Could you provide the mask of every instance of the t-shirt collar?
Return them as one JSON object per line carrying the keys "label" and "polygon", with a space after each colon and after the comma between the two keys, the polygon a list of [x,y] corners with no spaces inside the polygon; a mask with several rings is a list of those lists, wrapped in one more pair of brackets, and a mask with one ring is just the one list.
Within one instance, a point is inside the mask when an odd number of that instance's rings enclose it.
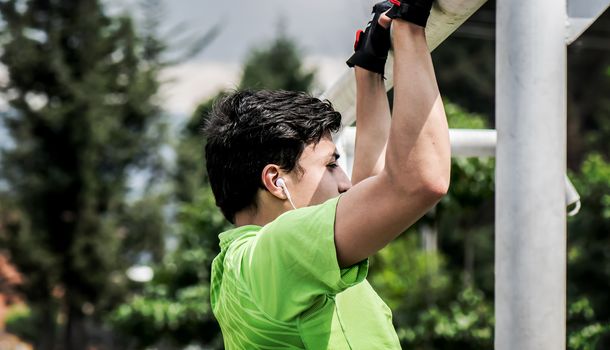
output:
{"label": "t-shirt collar", "polygon": [[255,225],[245,225],[221,233],[219,236],[220,244],[221,249],[223,249],[227,246],[233,241],[244,233],[250,231],[256,231],[260,230],[261,226]]}

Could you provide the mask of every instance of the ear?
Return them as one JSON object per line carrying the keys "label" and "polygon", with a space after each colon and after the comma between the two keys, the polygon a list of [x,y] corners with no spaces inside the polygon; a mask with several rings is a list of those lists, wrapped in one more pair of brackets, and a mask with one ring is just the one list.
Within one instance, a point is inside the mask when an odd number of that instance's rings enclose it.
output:
{"label": "ear", "polygon": [[264,168],[261,174],[261,180],[265,189],[269,192],[274,196],[280,199],[285,199],[287,198],[282,188],[275,183],[280,176],[280,167],[274,164],[267,164]]}

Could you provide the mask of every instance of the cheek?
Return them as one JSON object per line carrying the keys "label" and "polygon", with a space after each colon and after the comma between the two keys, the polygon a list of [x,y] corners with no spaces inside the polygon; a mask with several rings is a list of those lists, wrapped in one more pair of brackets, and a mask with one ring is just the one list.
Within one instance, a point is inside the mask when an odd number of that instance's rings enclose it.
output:
{"label": "cheek", "polygon": [[330,175],[326,169],[327,168],[319,168],[311,169],[311,167],[308,171],[307,176],[307,182],[314,188],[318,187],[328,181],[328,176]]}
{"label": "cheek", "polygon": [[321,183],[325,193],[334,195],[338,193],[338,185],[340,177],[339,169],[335,169],[331,171],[326,171],[323,176]]}
{"label": "cheek", "polygon": [[309,176],[306,181],[302,182],[302,187],[301,188],[303,197],[308,203],[310,205],[320,204],[333,197],[338,194],[336,178],[330,171],[323,170],[325,171],[316,171],[315,174],[312,172],[308,174]]}
{"label": "cheek", "polygon": [[299,181],[298,192],[304,196],[312,197],[324,187],[327,181],[325,172],[309,168],[303,176]]}

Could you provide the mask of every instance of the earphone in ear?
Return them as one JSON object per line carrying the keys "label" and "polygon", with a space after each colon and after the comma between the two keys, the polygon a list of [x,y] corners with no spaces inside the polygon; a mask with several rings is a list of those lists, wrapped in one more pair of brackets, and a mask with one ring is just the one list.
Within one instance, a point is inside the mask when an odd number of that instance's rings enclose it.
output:
{"label": "earphone in ear", "polygon": [[286,185],[285,186],[285,181],[281,177],[277,179],[275,184],[280,187],[284,189]]}
{"label": "earphone in ear", "polygon": [[284,179],[280,177],[276,180],[275,184],[283,189],[284,192],[291,205],[295,210],[296,208],[291,198],[290,192],[289,192],[285,183]]}

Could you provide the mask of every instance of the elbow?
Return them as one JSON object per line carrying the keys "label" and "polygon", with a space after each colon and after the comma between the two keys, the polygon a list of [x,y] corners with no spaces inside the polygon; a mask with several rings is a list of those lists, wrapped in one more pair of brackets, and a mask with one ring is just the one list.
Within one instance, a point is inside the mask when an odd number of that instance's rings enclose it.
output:
{"label": "elbow", "polygon": [[441,171],[437,172],[432,172],[427,174],[423,174],[420,178],[419,185],[419,193],[422,199],[432,205],[436,204],[439,201],[448,193],[450,184],[450,178],[449,171],[446,172]]}
{"label": "elbow", "polygon": [[450,165],[443,169],[426,169],[426,171],[412,172],[409,175],[405,176],[386,167],[385,172],[387,179],[396,192],[403,198],[419,198],[420,201],[433,205],[442,199],[448,193],[450,184]]}
{"label": "elbow", "polygon": [[430,197],[438,201],[448,193],[450,185],[451,169],[451,162],[449,158],[444,164],[444,166],[438,168],[434,171],[429,171],[422,175],[421,181],[424,192],[428,193]]}
{"label": "elbow", "polygon": [[422,190],[426,195],[428,197],[433,201],[437,202],[441,199],[448,193],[450,182],[449,177],[439,177],[432,179],[424,180],[422,186]]}
{"label": "elbow", "polygon": [[449,176],[444,177],[437,174],[434,175],[418,176],[417,179],[412,178],[408,181],[399,181],[395,182],[396,186],[394,187],[401,198],[407,198],[411,199],[416,198],[421,204],[426,203],[426,206],[433,206],[447,194],[449,189]]}

